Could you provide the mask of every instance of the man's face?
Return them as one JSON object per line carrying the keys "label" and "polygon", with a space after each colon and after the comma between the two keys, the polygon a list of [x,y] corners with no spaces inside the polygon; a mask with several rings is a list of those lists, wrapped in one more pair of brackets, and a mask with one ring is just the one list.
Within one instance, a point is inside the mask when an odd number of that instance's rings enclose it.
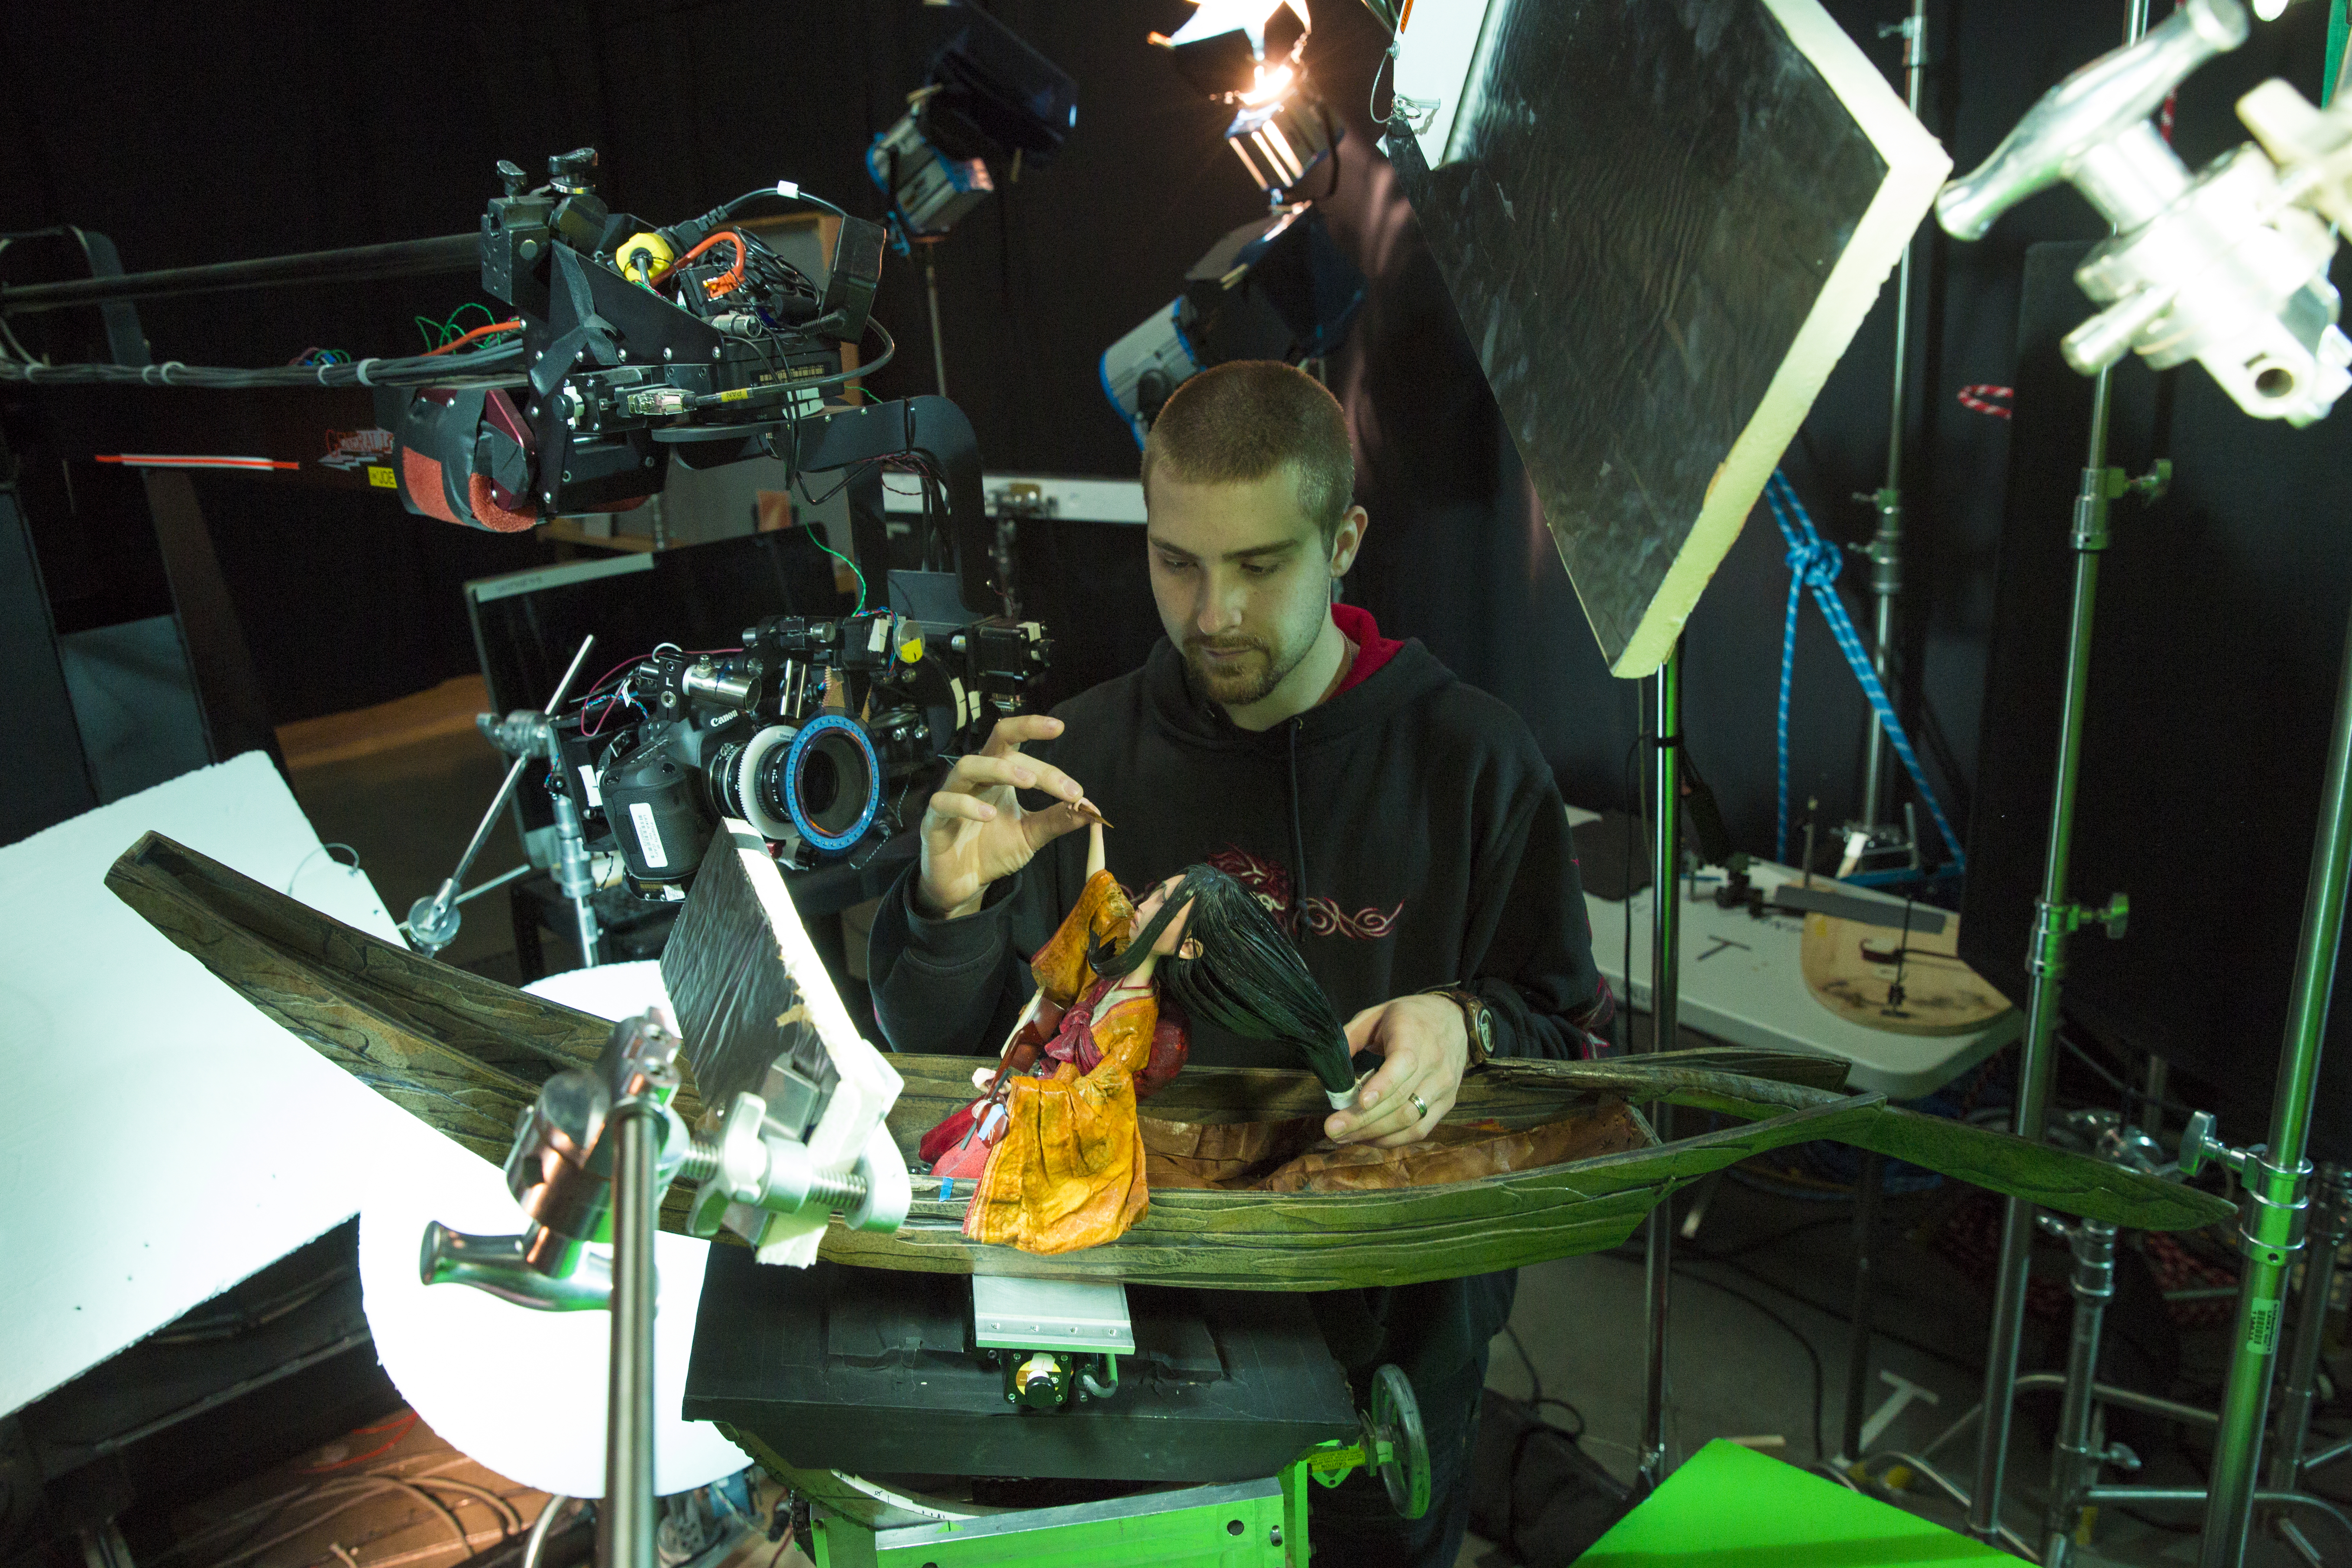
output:
{"label": "man's face", "polygon": [[1352,557],[1361,513],[1351,510],[1332,552],[1326,552],[1319,529],[1300,509],[1295,471],[1286,464],[1259,480],[1210,484],[1192,484],[1160,470],[1150,481],[1148,552],[1152,587],[1165,630],[1204,694],[1225,708],[1244,707],[1266,698],[1307,656],[1329,615],[1330,580]]}

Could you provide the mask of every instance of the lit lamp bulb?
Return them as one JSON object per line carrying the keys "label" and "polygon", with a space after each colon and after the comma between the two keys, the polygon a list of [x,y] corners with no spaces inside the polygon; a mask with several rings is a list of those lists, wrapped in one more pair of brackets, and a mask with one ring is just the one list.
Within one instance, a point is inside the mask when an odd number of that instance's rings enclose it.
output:
{"label": "lit lamp bulb", "polygon": [[2273,21],[2280,17],[2287,7],[2290,0],[2253,0],[2252,8],[2256,16],[2263,21]]}
{"label": "lit lamp bulb", "polygon": [[1257,68],[1254,88],[1240,95],[1240,101],[1249,106],[1258,106],[1277,100],[1286,92],[1296,79],[1292,68],[1283,64],[1269,71],[1262,66]]}

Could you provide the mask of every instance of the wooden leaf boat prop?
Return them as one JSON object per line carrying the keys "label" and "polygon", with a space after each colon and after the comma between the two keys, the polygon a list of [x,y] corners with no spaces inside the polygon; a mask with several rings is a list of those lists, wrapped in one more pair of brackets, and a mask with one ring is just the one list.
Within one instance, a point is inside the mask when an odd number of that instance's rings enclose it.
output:
{"label": "wooden leaf boat prop", "polygon": [[[823,1257],[893,1269],[1110,1279],[1223,1289],[1298,1290],[1409,1282],[1508,1268],[1616,1246],[1675,1189],[1760,1152],[1821,1138],[1865,1148],[2064,1212],[2142,1229],[2189,1229],[2231,1217],[2232,1206],[2213,1195],[2007,1135],[1888,1107],[1883,1096],[1840,1093],[1845,1066],[1830,1058],[1722,1048],[1598,1062],[1497,1061],[1465,1081],[1448,1124],[1492,1122],[1507,1131],[1557,1127],[1562,1145],[1614,1151],[1474,1180],[1366,1191],[1154,1190],[1145,1218],[1113,1244],[1045,1258],[967,1241],[960,1227],[972,1183],[919,1184],[906,1226],[890,1236],[830,1230]],[[159,835],[147,834],[109,869],[108,885],[152,924],[263,1012],[375,1090],[485,1158],[503,1162],[517,1116],[554,1071],[593,1062],[610,1027],[604,1021],[415,954],[351,928]],[[1145,1105],[1145,1116],[1175,1129],[1284,1122],[1326,1113],[1321,1088],[1307,1072],[1190,1067]],[[906,1087],[888,1121],[902,1148],[971,1097],[974,1058],[895,1055]],[[1659,1100],[1744,1122],[1661,1145],[1633,1106]],[[683,1189],[664,1205],[665,1227],[682,1230]],[[690,1087],[677,1102],[689,1121],[700,1112]]]}

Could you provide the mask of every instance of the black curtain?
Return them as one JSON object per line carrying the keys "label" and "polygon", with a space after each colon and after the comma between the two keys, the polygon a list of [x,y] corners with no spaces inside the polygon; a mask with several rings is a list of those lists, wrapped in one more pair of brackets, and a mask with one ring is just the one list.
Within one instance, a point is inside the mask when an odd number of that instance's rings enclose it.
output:
{"label": "black curtain", "polygon": [[[134,270],[471,230],[505,156],[536,171],[549,153],[588,143],[603,151],[602,189],[617,206],[665,221],[785,176],[870,216],[882,210],[862,155],[920,78],[914,0],[783,6],[754,0],[387,5],[359,17],[279,2],[187,12],[156,5],[0,11],[0,230],[72,221],[112,235]],[[1422,637],[1463,676],[1507,699],[1528,719],[1573,801],[1621,804],[1635,695],[1606,674],[1448,301],[1376,145],[1365,103],[1388,38],[1361,6],[1324,0],[1308,49],[1313,76],[1349,127],[1326,216],[1373,282],[1357,329],[1329,369],[1357,430],[1371,532],[1349,592],[1394,633]],[[1220,139],[1228,111],[1195,97],[1143,38],[1190,16],[1185,0],[997,1],[987,8],[1078,79],[1079,119],[1061,159],[1001,186],[939,249],[949,393],[971,414],[992,469],[1132,473],[1136,452],[1096,379],[1100,350],[1175,295],[1182,269],[1263,202]],[[2008,430],[1953,400],[1961,384],[2012,380],[2022,254],[2032,241],[2097,237],[2093,211],[2064,189],[2034,198],[1975,246],[1922,231],[1904,480],[1910,540],[1901,685],[1956,817],[1965,815],[1976,770]],[[473,540],[448,552],[417,538],[441,528],[359,502],[215,507],[216,532],[254,521],[302,537],[299,550],[223,542],[236,593],[267,666],[305,660],[319,680],[289,701],[316,711],[425,685],[471,653],[453,629],[457,580],[535,558],[524,541]],[[1755,516],[1690,622],[1685,700],[1689,744],[1742,847],[1772,849],[1774,695],[1787,574],[1778,534]],[[1933,0],[1927,121],[1965,170],[2056,79],[2120,41],[2124,5]],[[444,319],[479,290],[455,278],[215,295],[142,307],[158,357],[229,363],[278,363],[314,345],[386,353],[418,345],[415,315]],[[1882,483],[1890,394],[1891,287],[1833,374],[1785,465],[1827,534],[1858,544],[1874,520],[1852,497]],[[1810,604],[1797,645],[1793,794],[1837,823],[1854,808],[1866,710]],[[2255,79],[2279,73],[2316,95],[2326,7],[2302,5],[2180,94],[2176,144],[2194,165],[2244,137],[2229,106]],[[920,271],[893,257],[877,308],[903,347],[875,387],[884,396],[932,390]],[[1832,0],[1828,9],[1895,77],[1902,0]],[[310,600],[372,595],[371,616],[416,629],[359,658]],[[1860,571],[1848,568],[1848,597],[1866,620]]]}

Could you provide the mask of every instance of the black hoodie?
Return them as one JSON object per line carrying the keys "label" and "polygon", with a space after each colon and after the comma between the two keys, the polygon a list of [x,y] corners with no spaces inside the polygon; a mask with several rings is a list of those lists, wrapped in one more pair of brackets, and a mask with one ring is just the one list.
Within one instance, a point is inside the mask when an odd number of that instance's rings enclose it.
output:
{"label": "black hoodie", "polygon": [[[1373,673],[1309,711],[1265,731],[1246,731],[1191,689],[1180,653],[1162,638],[1142,669],[1092,689],[1055,709],[1065,733],[1025,751],[1070,774],[1115,826],[1105,835],[1108,868],[1136,891],[1197,861],[1216,864],[1251,886],[1288,930],[1343,1021],[1364,1007],[1438,986],[1469,985],[1493,1012],[1496,1055],[1581,1058],[1612,1005],[1591,956],[1590,930],[1563,804],[1531,733],[1502,702],[1461,682],[1415,639]],[[980,912],[952,921],[925,919],[911,908],[912,868],[882,901],[867,961],[878,1021],[895,1049],[993,1055],[1033,987],[1025,961],[1054,931],[1085,882],[1086,833],[1074,832],[1046,847],[1024,872],[991,887]],[[1335,1353],[1355,1372],[1394,1360],[1420,1384],[1462,1366],[1507,1316],[1511,1275],[1331,1294],[1317,1301]],[[1285,1047],[1234,1037],[1194,1019],[1190,1060],[1213,1065],[1300,1067]]]}

